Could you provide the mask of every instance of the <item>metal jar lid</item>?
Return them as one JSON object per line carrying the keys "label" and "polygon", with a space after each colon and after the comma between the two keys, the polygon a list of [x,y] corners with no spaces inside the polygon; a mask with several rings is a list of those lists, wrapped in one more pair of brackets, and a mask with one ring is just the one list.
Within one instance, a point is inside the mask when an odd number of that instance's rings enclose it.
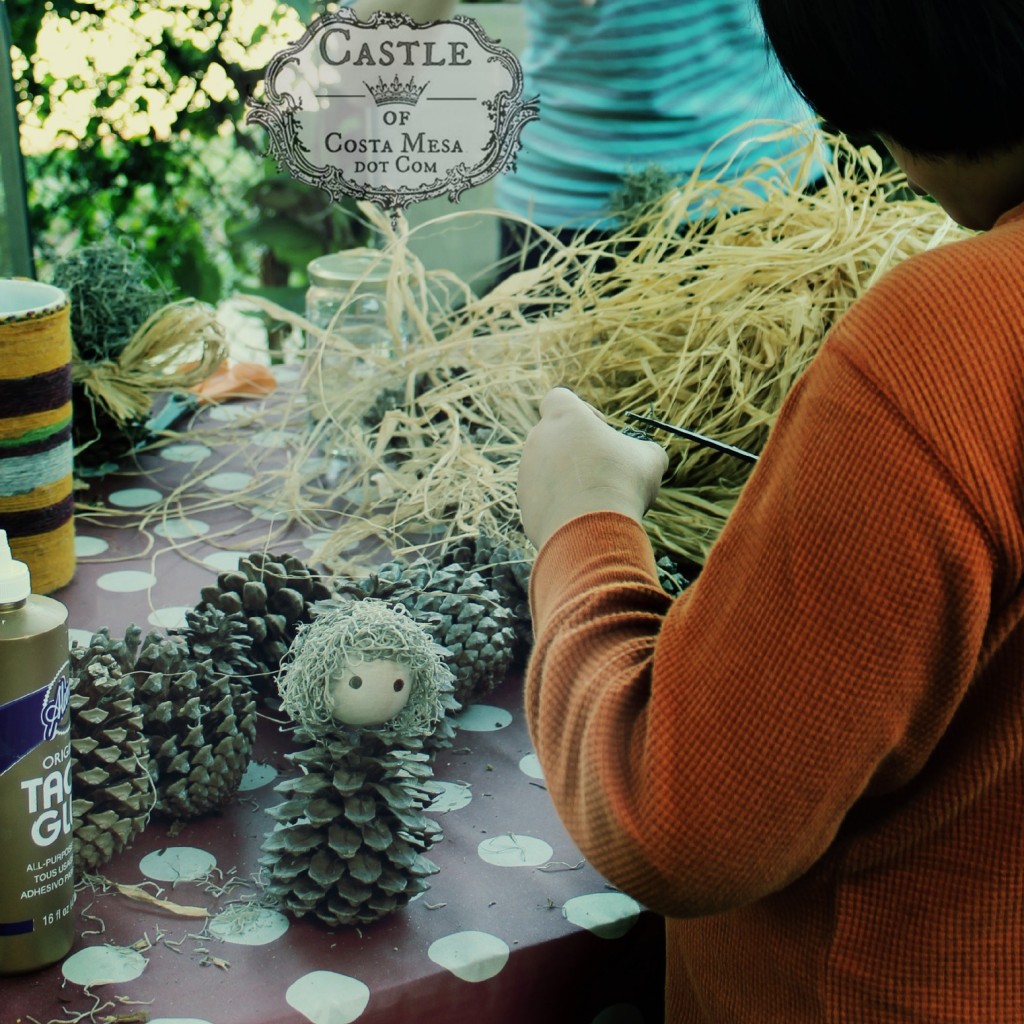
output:
{"label": "metal jar lid", "polygon": [[390,269],[390,257],[386,256],[379,250],[367,248],[353,248],[317,257],[308,264],[307,271],[310,283],[321,286],[348,290],[358,282],[360,288],[377,292],[385,291]]}

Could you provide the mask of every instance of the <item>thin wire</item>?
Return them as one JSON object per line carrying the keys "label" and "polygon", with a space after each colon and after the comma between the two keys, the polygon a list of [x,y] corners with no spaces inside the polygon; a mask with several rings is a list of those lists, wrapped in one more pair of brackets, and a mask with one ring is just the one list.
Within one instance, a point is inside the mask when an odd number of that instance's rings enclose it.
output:
{"label": "thin wire", "polygon": [[752,463],[756,463],[760,457],[744,449],[734,446],[683,427],[676,426],[651,417],[627,411],[625,417],[668,432],[684,437],[701,445]]}

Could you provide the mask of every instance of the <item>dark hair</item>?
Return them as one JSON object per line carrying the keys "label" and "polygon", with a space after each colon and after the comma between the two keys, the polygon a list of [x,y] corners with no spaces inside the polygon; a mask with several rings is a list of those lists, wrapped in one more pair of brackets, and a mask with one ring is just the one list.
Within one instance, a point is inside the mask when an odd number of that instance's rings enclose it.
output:
{"label": "dark hair", "polygon": [[1009,148],[1024,141],[1024,0],[757,0],[766,34],[786,74],[816,113],[834,127],[852,136],[885,134],[910,151],[925,155],[975,155]]}

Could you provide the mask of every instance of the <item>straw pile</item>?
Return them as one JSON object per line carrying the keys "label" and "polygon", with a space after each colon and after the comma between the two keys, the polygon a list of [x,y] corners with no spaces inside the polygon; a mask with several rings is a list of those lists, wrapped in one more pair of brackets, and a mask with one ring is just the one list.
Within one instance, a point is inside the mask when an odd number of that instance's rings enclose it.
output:
{"label": "straw pile", "polygon": [[[305,446],[281,477],[277,504],[310,521],[303,510],[344,508],[315,556],[330,567],[344,549],[368,540],[440,553],[457,538],[485,534],[521,541],[515,499],[518,451],[550,386],[568,385],[620,427],[628,410],[645,412],[755,452],[760,451],[786,393],[811,360],[831,325],[876,278],[900,260],[963,234],[934,203],[906,196],[902,175],[886,171],[873,149],[855,150],[841,138],[829,139],[833,156],[818,187],[810,187],[819,149],[794,131],[793,158],[736,182],[702,179],[699,172],[645,219],[606,244],[558,246],[543,268],[518,274],[479,299],[447,274],[444,283],[463,292],[467,304],[453,315],[431,306],[430,277],[408,251],[407,237],[378,217],[379,229],[389,237],[388,318],[396,333],[404,316],[410,339],[398,359],[367,358],[363,374],[350,376],[343,388],[323,377],[326,351],[355,353],[294,315],[290,317],[310,338],[306,389],[330,397],[332,414],[306,435]],[[750,465],[684,441],[667,439],[673,469],[646,523],[657,554],[701,564],[749,476]],[[313,452],[344,452],[349,468],[335,484],[299,469]]]}

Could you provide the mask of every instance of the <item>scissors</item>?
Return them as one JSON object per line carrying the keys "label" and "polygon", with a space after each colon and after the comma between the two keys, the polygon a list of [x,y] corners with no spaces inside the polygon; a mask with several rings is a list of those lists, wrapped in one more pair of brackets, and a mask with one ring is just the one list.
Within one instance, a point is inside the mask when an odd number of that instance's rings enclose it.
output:
{"label": "scissors", "polygon": [[676,426],[654,418],[633,412],[626,412],[625,417],[652,427],[663,430],[688,439],[704,446],[735,457],[747,462],[754,463],[758,462],[758,456],[750,452],[683,427]]}

